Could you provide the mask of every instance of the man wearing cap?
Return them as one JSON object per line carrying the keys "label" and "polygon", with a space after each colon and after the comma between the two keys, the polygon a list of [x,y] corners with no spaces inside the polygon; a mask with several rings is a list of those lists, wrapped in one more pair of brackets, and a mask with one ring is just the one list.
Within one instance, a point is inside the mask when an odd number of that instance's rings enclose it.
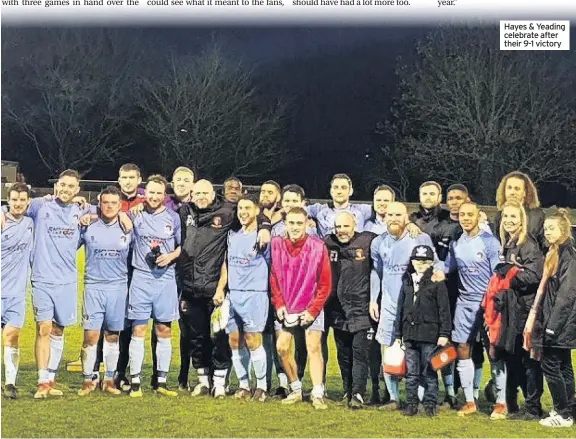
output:
{"label": "man wearing cap", "polygon": [[324,401],[324,389],[322,383],[324,365],[321,346],[322,334],[324,330],[324,315],[323,308],[331,290],[331,269],[327,250],[323,240],[306,235],[307,213],[302,207],[294,207],[286,214],[286,222],[288,237],[274,237],[271,242],[272,260],[270,283],[273,304],[282,327],[277,342],[277,348],[290,384],[291,392],[281,403],[292,404],[302,401],[302,384],[298,378],[296,364],[291,351],[293,332],[305,330],[306,344],[310,361],[310,373],[313,386],[311,400],[315,409],[324,410],[327,406]]}

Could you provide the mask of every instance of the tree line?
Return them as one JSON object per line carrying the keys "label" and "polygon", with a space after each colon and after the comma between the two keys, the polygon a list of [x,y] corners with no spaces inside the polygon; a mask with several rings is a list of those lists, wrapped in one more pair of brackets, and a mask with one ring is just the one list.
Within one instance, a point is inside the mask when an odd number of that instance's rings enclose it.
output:
{"label": "tree line", "polygon": [[[195,56],[178,56],[168,48],[160,50],[148,43],[143,31],[120,29],[30,29],[2,28],[2,134],[4,158],[22,160],[33,154],[49,179],[68,167],[79,169],[83,176],[97,178],[103,169],[114,169],[127,160],[148,163],[147,170],[167,174],[183,163],[218,181],[233,174],[252,183],[294,163],[299,153],[290,143],[290,124],[299,104],[290,96],[274,100],[260,90],[252,69],[222,52],[214,43]],[[517,168],[529,173],[537,183],[575,191],[576,187],[576,54],[572,52],[526,52],[500,51],[497,28],[444,27],[435,29],[398,62],[395,79],[397,91],[392,109],[382,108],[382,120],[376,127],[364,161],[353,165],[340,156],[344,172],[360,173],[367,192],[377,183],[390,183],[403,199],[412,199],[423,179],[435,178],[444,184],[459,182],[467,184],[478,201],[492,203],[497,183],[509,171]]]}

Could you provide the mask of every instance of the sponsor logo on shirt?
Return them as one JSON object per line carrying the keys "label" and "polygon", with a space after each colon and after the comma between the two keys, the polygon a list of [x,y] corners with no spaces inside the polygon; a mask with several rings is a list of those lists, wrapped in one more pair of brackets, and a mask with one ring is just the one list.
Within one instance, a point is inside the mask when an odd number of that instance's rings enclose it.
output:
{"label": "sponsor logo on shirt", "polygon": [[120,250],[110,249],[96,249],[94,252],[94,257],[98,259],[114,259],[119,258],[122,256],[122,252]]}
{"label": "sponsor logo on shirt", "polygon": [[222,220],[220,216],[216,216],[213,218],[212,227],[215,228],[222,228]]}
{"label": "sponsor logo on shirt", "polygon": [[53,237],[56,238],[73,238],[77,230],[76,228],[58,227],[54,226],[50,226],[48,229],[48,234]]}
{"label": "sponsor logo on shirt", "polygon": [[[30,245],[26,242],[27,243],[21,243],[2,249],[3,252],[8,253],[16,253],[25,251],[28,247]],[[8,238],[3,238],[6,239]]]}

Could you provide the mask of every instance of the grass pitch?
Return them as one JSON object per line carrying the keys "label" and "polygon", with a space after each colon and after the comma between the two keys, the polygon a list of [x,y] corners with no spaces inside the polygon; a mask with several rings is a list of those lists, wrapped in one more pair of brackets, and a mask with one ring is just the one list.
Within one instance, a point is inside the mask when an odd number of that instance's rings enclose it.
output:
{"label": "grass pitch", "polygon": [[[143,382],[144,398],[134,400],[126,396],[112,397],[96,392],[87,397],[76,396],[82,384],[81,374],[64,371],[66,362],[77,359],[82,341],[82,331],[79,324],[65,331],[65,348],[60,372],[57,376],[58,385],[66,394],[60,399],[33,400],[37,377],[33,351],[34,337],[34,326],[32,310],[29,302],[25,326],[21,334],[21,361],[17,384],[20,392],[20,399],[15,401],[2,400],[1,427],[2,437],[268,437],[346,437],[350,438],[383,437],[576,437],[576,427],[569,429],[545,429],[536,422],[514,421],[493,421],[489,420],[490,406],[480,395],[481,413],[465,419],[457,417],[455,412],[442,409],[438,418],[430,419],[421,416],[406,418],[400,413],[381,412],[372,408],[352,412],[338,403],[341,397],[341,384],[333,339],[330,337],[330,357],[328,375],[328,393],[333,402],[329,402],[329,410],[321,412],[315,411],[308,402],[292,407],[282,406],[278,400],[269,400],[263,404],[228,400],[217,401],[208,397],[194,398],[188,395],[171,398],[157,396],[151,392],[149,385],[151,357],[148,339]],[[174,324],[173,346],[174,350],[169,383],[174,389],[179,365],[178,338],[178,326]],[[551,410],[551,399],[547,391],[544,398],[545,409]],[[489,367],[486,361],[484,381],[489,380]],[[308,390],[312,385],[306,377],[304,385]],[[79,257],[82,273],[83,255],[80,251]]]}

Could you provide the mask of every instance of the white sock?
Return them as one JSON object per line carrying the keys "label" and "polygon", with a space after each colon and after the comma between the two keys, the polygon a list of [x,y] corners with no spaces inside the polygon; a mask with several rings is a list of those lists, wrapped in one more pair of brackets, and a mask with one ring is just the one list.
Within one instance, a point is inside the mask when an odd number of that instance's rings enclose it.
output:
{"label": "white sock", "polygon": [[49,374],[47,369],[39,369],[38,373],[39,379],[38,378],[38,383],[41,384],[49,382]]}
{"label": "white sock", "polygon": [[464,360],[458,360],[457,369],[460,376],[461,386],[464,392],[465,396],[467,402],[474,402],[473,384],[474,374],[474,364],[471,358]]}
{"label": "white sock", "polygon": [[111,343],[104,339],[103,346],[103,354],[104,362],[106,367],[106,371],[105,375],[107,379],[113,378],[115,374],[119,357],[119,342]]}
{"label": "white sock", "polygon": [[505,363],[502,359],[497,361],[491,361],[491,376],[492,376],[496,391],[496,404],[506,404],[506,380],[507,376]]}
{"label": "white sock", "polygon": [[205,387],[210,388],[210,385],[208,373],[208,369],[206,368],[199,368],[198,370],[197,368],[197,373],[199,381],[200,384]]}
{"label": "white sock", "polygon": [[240,358],[244,367],[247,372],[248,377],[248,381],[250,378],[250,372],[252,368],[252,361],[251,357],[250,352],[246,345],[245,344],[239,348],[239,350]]}
{"label": "white sock", "polygon": [[85,380],[91,380],[94,374],[93,370],[97,355],[97,344],[82,347],[82,359],[83,375]]}
{"label": "white sock", "polygon": [[418,398],[420,402],[422,402],[424,398],[425,388],[423,386],[419,385],[418,388]]}
{"label": "white sock", "polygon": [[15,385],[18,370],[19,362],[19,354],[20,352],[18,347],[8,346],[4,346],[4,357],[5,379],[5,384],[10,385],[8,384]]}
{"label": "white sock", "polygon": [[286,374],[284,373],[280,373],[279,375],[278,373],[278,378],[280,387],[287,389],[288,389],[288,379]]}
{"label": "white sock", "polygon": [[[58,370],[62,355],[64,346],[64,336],[58,336],[51,334],[50,337],[50,355],[48,365],[48,381],[54,381],[57,370]],[[92,363],[93,368],[94,363]]]}
{"label": "white sock", "polygon": [[[141,372],[144,359],[144,345],[145,337],[137,337],[133,335],[129,347],[129,352],[130,372],[131,378],[138,377],[138,383]],[[134,383],[134,380],[131,381]]]}
{"label": "white sock", "polygon": [[163,372],[167,375],[169,371],[172,354],[172,347],[171,338],[162,338],[158,337],[158,342],[156,348],[157,364],[157,368],[160,376],[160,372]]}
{"label": "white sock", "polygon": [[311,393],[313,397],[315,397],[322,398],[324,395],[324,389],[323,385],[314,385]]}
{"label": "white sock", "polygon": [[302,390],[302,384],[300,380],[293,381],[295,382],[290,383],[290,388],[292,392],[301,392]]}
{"label": "white sock", "polygon": [[267,363],[266,352],[261,344],[257,349],[250,352],[251,359],[253,367],[257,382],[257,388],[267,391],[266,373],[267,367]]}
{"label": "white sock", "polygon": [[235,372],[239,381],[239,387],[243,389],[249,389],[250,387],[249,383],[248,368],[247,370],[243,361],[242,362],[242,357],[239,349],[232,349],[232,361]]}
{"label": "white sock", "polygon": [[214,386],[220,386],[225,387],[226,385],[226,379],[228,370],[226,369],[221,369],[219,370],[214,370],[213,378],[213,382]]}

